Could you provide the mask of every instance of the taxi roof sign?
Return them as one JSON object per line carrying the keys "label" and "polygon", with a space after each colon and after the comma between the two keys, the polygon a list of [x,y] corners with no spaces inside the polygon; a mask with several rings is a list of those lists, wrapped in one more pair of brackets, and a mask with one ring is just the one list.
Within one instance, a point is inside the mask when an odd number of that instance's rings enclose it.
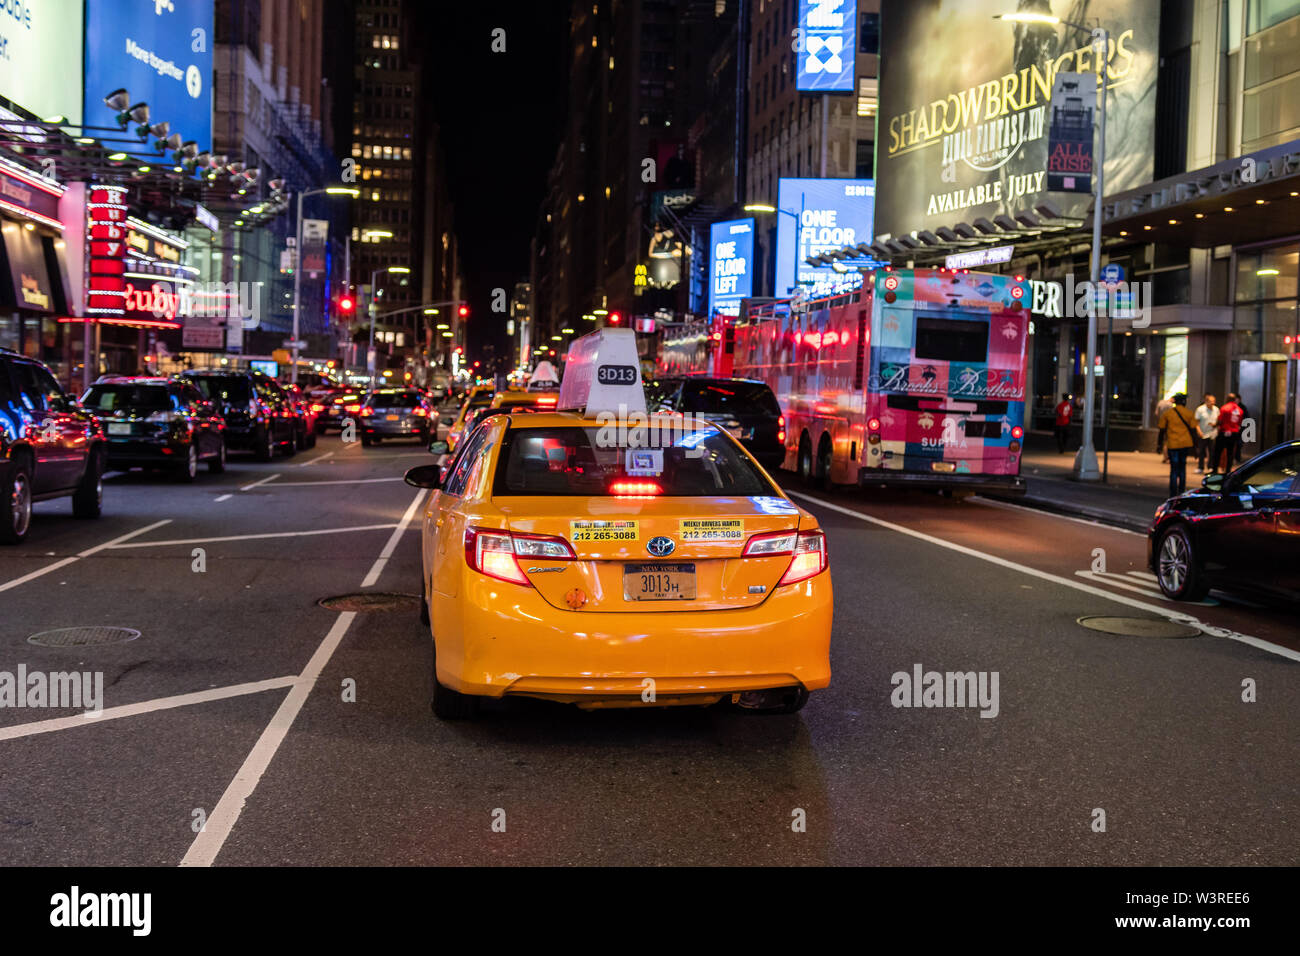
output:
{"label": "taxi roof sign", "polygon": [[557,404],[557,410],[582,410],[589,418],[602,412],[647,413],[635,332],[631,329],[606,327],[583,336],[571,344]]}
{"label": "taxi roof sign", "polygon": [[560,377],[551,361],[540,361],[529,376],[528,387],[539,386],[544,383],[558,384]]}

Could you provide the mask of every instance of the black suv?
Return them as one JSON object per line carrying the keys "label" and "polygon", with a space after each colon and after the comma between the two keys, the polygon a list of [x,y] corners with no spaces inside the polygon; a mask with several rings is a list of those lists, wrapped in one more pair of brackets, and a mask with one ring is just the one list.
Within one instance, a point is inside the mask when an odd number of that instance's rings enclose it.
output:
{"label": "black suv", "polygon": [[103,429],[95,417],[64,392],[47,366],[7,349],[0,348],[0,543],[11,544],[21,542],[29,530],[33,502],[60,497],[71,497],[74,516],[85,518],[99,517],[102,505],[102,478],[107,460]]}
{"label": "black suv", "polygon": [[95,382],[82,398],[82,404],[100,419],[106,430],[109,469],[127,470],[133,467],[165,468],[182,481],[194,481],[201,461],[206,461],[212,473],[224,471],[226,456],[223,419],[190,381],[179,378],[124,376],[107,376]]}
{"label": "black suv", "polygon": [[217,369],[185,371],[183,377],[194,384],[206,400],[213,403],[216,413],[224,418],[226,448],[254,452],[260,461],[271,461],[279,447],[291,455],[297,452],[299,445],[300,420],[292,400],[274,380],[260,373]]}
{"label": "black suv", "polygon": [[698,415],[729,431],[764,468],[778,469],[785,460],[784,421],[778,401],[768,385],[757,380],[696,377],[683,378],[663,378],[646,384],[648,411],[672,411]]}

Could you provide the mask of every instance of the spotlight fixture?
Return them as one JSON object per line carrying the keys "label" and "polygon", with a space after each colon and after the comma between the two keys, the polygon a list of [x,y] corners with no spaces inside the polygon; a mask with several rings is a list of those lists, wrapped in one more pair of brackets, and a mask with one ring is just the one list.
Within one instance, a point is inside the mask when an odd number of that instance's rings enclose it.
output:
{"label": "spotlight fixture", "polygon": [[226,168],[226,171],[234,175],[242,173],[245,168],[244,164],[238,161],[229,164]]}
{"label": "spotlight fixture", "polygon": [[182,144],[181,133],[173,133],[164,138],[160,138],[155,144],[155,148],[159,153],[163,153],[170,149],[173,153],[179,150]]}
{"label": "spotlight fixture", "polygon": [[143,139],[147,137],[150,113],[150,109],[147,102],[142,101],[130,107],[127,113],[128,118],[144,128],[144,133],[142,136],[137,128],[137,134]]}
{"label": "spotlight fixture", "polygon": [[256,182],[260,175],[260,168],[255,167],[244,170],[242,176],[250,185]]}
{"label": "spotlight fixture", "polygon": [[121,128],[125,129],[129,120],[127,111],[130,100],[128,91],[124,88],[120,88],[106,95],[103,101],[106,106],[117,114],[116,121]]}
{"label": "spotlight fixture", "polygon": [[267,186],[274,193],[278,193],[283,191],[285,184],[284,178],[277,178],[268,181]]}

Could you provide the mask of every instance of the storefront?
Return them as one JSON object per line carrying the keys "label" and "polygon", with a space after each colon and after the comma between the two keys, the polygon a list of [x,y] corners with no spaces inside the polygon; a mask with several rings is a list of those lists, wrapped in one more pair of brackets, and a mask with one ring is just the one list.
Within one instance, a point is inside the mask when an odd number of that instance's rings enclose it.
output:
{"label": "storefront", "polygon": [[64,350],[64,334],[57,317],[67,314],[70,296],[63,228],[59,218],[59,205],[65,187],[0,158],[0,300],[0,345],[49,363],[61,380],[68,381],[71,371]]}

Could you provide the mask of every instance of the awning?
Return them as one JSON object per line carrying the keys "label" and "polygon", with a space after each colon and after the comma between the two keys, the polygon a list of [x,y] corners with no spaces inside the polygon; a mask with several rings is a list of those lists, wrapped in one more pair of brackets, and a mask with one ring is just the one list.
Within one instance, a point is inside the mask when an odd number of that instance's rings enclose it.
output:
{"label": "awning", "polygon": [[1191,247],[1208,248],[1221,245],[1242,245],[1295,235],[1300,229],[1300,139],[1161,180],[1134,190],[1108,197],[1103,204],[1103,232],[1105,236]]}

